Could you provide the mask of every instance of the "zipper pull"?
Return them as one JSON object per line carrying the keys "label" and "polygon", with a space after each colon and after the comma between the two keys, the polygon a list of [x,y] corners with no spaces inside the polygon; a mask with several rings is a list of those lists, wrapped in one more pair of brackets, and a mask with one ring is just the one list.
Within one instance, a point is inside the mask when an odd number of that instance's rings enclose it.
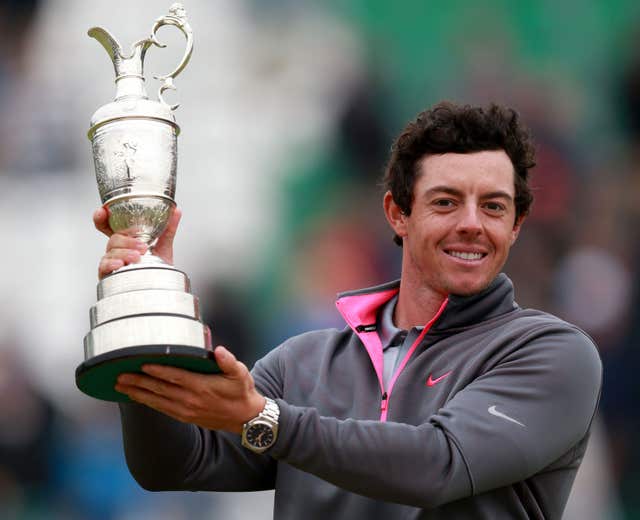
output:
{"label": "zipper pull", "polygon": [[372,332],[376,331],[377,327],[377,326],[374,322],[374,324],[363,325],[359,325],[355,328],[356,332]]}
{"label": "zipper pull", "polygon": [[381,411],[385,411],[387,408],[388,399],[388,395],[387,392],[384,392],[382,396],[381,405]]}

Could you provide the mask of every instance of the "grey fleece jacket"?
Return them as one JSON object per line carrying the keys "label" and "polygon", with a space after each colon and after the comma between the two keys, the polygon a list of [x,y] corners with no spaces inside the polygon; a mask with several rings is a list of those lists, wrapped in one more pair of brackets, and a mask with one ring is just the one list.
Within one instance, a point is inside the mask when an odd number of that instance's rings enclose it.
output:
{"label": "grey fleece jacket", "polygon": [[136,404],[121,405],[125,452],[130,471],[143,487],[153,490],[256,490],[276,488],[274,519],[445,519],[560,518],[585,449],[601,386],[602,366],[594,343],[578,328],[543,312],[522,309],[514,302],[512,282],[502,273],[484,292],[470,297],[450,297],[407,355],[386,389],[381,379],[382,353],[375,325],[378,309],[398,291],[398,282],[341,295],[337,304],[350,325],[343,330],[319,330],[291,338],[257,362],[252,372],[258,391],[277,400],[281,410],[278,440],[266,455],[256,455],[241,446],[239,436],[183,424]]}

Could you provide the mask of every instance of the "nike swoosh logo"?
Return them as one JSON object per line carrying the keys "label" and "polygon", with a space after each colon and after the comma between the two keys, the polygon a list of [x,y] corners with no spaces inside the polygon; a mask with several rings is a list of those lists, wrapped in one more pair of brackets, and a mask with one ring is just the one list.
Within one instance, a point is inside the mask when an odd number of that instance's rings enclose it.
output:
{"label": "nike swoosh logo", "polygon": [[426,386],[432,387],[448,376],[453,372],[451,371],[450,371],[435,379],[436,380],[432,379],[432,375],[430,374],[426,382]]}
{"label": "nike swoosh logo", "polygon": [[488,412],[492,415],[493,415],[514,423],[522,427],[526,428],[526,426],[522,423],[497,410],[495,405],[488,407]]}

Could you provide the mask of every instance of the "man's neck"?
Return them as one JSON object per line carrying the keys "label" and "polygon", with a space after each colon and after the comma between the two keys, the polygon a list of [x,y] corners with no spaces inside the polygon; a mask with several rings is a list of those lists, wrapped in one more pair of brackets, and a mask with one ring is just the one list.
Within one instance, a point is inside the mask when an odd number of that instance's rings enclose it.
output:
{"label": "man's neck", "polygon": [[400,289],[397,303],[394,315],[394,324],[399,328],[407,330],[417,326],[422,326],[429,322],[436,314],[443,302],[446,296],[438,293],[427,287],[412,284],[404,278],[401,278]]}

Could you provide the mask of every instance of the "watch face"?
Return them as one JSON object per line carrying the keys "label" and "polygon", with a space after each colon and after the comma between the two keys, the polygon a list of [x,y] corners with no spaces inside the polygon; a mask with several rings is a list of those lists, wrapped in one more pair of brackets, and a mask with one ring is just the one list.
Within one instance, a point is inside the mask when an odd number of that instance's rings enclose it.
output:
{"label": "watch face", "polygon": [[246,434],[246,439],[248,443],[257,448],[265,448],[270,446],[274,440],[274,435],[272,427],[269,425],[261,423],[251,425]]}

